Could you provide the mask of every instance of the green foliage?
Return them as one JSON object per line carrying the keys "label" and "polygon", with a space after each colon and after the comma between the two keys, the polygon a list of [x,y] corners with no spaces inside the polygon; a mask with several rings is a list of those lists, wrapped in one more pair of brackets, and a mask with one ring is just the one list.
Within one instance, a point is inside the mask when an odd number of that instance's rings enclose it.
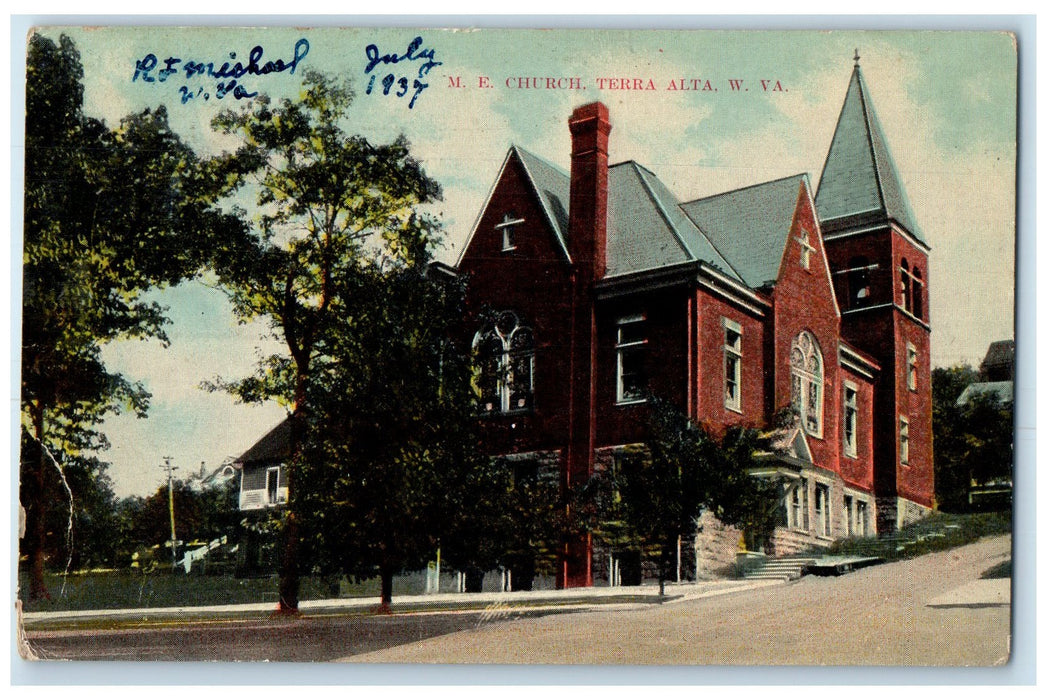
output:
{"label": "green foliage", "polygon": [[466,507],[461,494],[476,475],[491,472],[475,454],[476,439],[465,428],[471,424],[472,401],[465,359],[449,345],[449,324],[461,316],[462,287],[458,280],[434,279],[428,263],[440,229],[419,207],[440,197],[440,189],[412,156],[405,138],[380,146],[342,129],[354,96],[348,84],[314,72],[306,73],[300,98],[275,104],[263,96],[237,112],[224,111],[213,122],[214,129],[240,138],[241,147],[210,162],[208,168],[228,196],[254,197],[253,225],[215,252],[215,267],[241,319],[266,318],[286,342],[287,354],[265,359],[253,376],[214,384],[250,401],[276,399],[292,407],[294,419],[287,477],[290,499],[284,516],[286,545],[281,572],[281,605],[290,611],[296,607],[299,559],[322,573],[341,570],[361,578],[378,571],[388,583],[392,573],[430,558],[454,517]]}
{"label": "green foliage", "polygon": [[[43,544],[43,555],[49,568],[62,570],[68,566],[73,569],[113,566],[116,561],[119,539],[113,535],[118,528],[116,501],[106,463],[91,455],[66,455],[58,453],[53,463],[48,456],[43,457],[49,466],[43,473],[43,493],[34,492],[38,488],[36,479],[21,479],[19,501],[23,503],[46,503],[50,505],[44,515],[45,538]],[[22,433],[21,456],[23,473],[34,468],[40,460],[38,445],[24,429]],[[23,549],[22,556],[30,553]]]}
{"label": "green foliage", "polygon": [[1011,513],[985,513],[956,515],[936,512],[921,520],[905,527],[896,533],[883,538],[871,537],[840,539],[820,551],[836,555],[851,555],[881,558],[888,561],[912,558],[928,553],[965,545],[986,537],[1012,533]]}
{"label": "green foliage", "polygon": [[[337,570],[360,580],[378,574],[385,579],[406,569],[423,567],[443,542],[451,553],[462,551],[460,521],[479,529],[491,524],[506,483],[492,463],[478,452],[469,359],[450,343],[453,324],[461,317],[464,289],[458,280],[434,276],[424,260],[408,261],[378,255],[360,265],[355,276],[338,280],[339,287],[351,282],[353,288],[339,295],[338,331],[324,338],[324,354],[316,359],[308,399],[312,424],[300,468],[299,511],[310,556],[322,572]],[[490,548],[477,547],[470,563],[479,567],[491,562]]]}
{"label": "green foliage", "polygon": [[935,491],[940,509],[950,512],[962,512],[971,508],[967,495],[972,483],[984,484],[993,480],[1010,480],[1013,468],[1013,442],[1014,426],[1012,405],[1002,402],[997,395],[976,395],[962,407],[955,403],[967,385],[980,380],[975,372],[968,364],[948,368],[936,368],[932,374],[932,407],[934,439]]}
{"label": "green foliage", "polygon": [[[176,524],[176,532],[178,539],[184,542],[197,541],[208,541],[225,536],[236,539],[241,518],[238,501],[239,485],[235,479],[217,488],[200,490],[194,489],[184,482],[177,482],[172,491]],[[168,486],[163,485],[145,499],[132,498],[127,500],[125,507],[130,511],[125,549],[129,551],[164,543],[171,539],[170,511]]]}
{"label": "green foliage", "polygon": [[512,570],[514,590],[529,590],[536,575],[554,575],[558,558],[558,546],[567,531],[567,503],[561,490],[559,469],[543,470],[535,459],[501,458],[483,460],[466,474],[457,489],[460,506],[451,519],[449,532],[441,541],[443,558],[454,568],[479,574],[499,566]]}
{"label": "green foliage", "polygon": [[[191,150],[171,131],[164,107],[129,115],[114,129],[83,114],[83,69],[74,43],[64,35],[57,44],[37,33],[30,37],[27,61],[21,389],[23,423],[38,446],[36,464],[22,463],[30,523],[21,547],[33,560],[32,596],[46,595],[41,579],[48,515],[46,473],[50,467],[48,454],[67,463],[71,475],[78,471],[73,462],[109,446],[97,427],[107,414],[129,409],[144,416],[149,396],[142,386],[108,370],[101,359],[101,346],[115,339],[153,337],[165,341],[163,308],[141,300],[145,291],[192,277],[202,265],[211,240],[238,224],[212,207],[214,191]],[[101,472],[96,465],[83,472]]]}
{"label": "green foliage", "polygon": [[753,429],[731,427],[720,442],[672,405],[660,399],[651,399],[647,438],[641,447],[630,449],[613,469],[597,474],[590,488],[595,504],[590,516],[594,531],[614,547],[641,546],[653,550],[659,571],[659,581],[663,584],[673,563],[678,537],[690,537],[702,512],[708,510],[726,524],[741,528],[758,537],[771,532],[778,503],[778,485],[775,481],[751,476],[750,469],[757,467],[757,453],[767,450],[765,443]]}

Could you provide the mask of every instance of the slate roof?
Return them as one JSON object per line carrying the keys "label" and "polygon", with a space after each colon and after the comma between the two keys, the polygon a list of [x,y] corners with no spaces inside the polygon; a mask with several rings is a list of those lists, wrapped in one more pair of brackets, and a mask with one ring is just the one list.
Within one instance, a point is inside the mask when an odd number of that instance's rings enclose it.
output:
{"label": "slate roof", "polygon": [[[607,278],[681,263],[703,261],[712,265],[732,279],[741,280],[731,266],[680,208],[679,201],[652,172],[631,160],[608,167],[608,182]],[[514,144],[509,151],[519,157],[547,215],[548,219],[566,255],[570,193],[570,176],[554,165]]]}
{"label": "slate roof", "polygon": [[524,166],[546,213],[548,221],[553,228],[563,252],[570,258],[566,242],[568,230],[568,213],[570,197],[570,176],[559,168],[518,146],[513,145],[511,150],[515,152]]}
{"label": "slate roof", "polygon": [[788,234],[795,212],[801,185],[806,181],[806,175],[800,174],[711,196],[685,203],[681,207],[737,272],[746,285],[752,288],[759,288],[776,281]]}
{"label": "slate roof", "polygon": [[678,200],[652,172],[632,161],[627,161],[609,167],[607,266],[606,276],[611,277],[694,261],[703,261],[716,267],[733,279],[739,279],[727,262],[681,209]]}
{"label": "slate roof", "polygon": [[234,462],[244,466],[250,466],[258,464],[274,464],[286,460],[289,456],[289,449],[291,437],[291,428],[292,420],[290,416],[267,433]]}
{"label": "slate roof", "polygon": [[864,81],[860,68],[857,64],[853,72],[822,174],[815,200],[822,222],[861,215],[877,215],[894,219],[922,244],[928,245],[919,229]]}

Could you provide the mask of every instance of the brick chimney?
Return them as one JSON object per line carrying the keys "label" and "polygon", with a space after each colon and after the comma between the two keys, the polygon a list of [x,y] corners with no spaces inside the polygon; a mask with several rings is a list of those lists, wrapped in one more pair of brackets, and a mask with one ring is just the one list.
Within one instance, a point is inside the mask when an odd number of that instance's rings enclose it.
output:
{"label": "brick chimney", "polygon": [[581,106],[574,110],[568,122],[572,138],[568,245],[573,260],[583,278],[593,281],[601,279],[606,272],[606,245],[608,184],[608,143],[611,127],[608,108],[599,101]]}

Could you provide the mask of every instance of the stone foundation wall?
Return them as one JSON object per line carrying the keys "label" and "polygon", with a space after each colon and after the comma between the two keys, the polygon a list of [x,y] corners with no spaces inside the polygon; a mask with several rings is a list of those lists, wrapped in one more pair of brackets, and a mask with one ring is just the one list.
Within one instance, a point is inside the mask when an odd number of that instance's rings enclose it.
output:
{"label": "stone foundation wall", "polygon": [[696,535],[694,546],[697,559],[697,575],[699,580],[734,576],[736,559],[743,533],[736,528],[724,525],[712,513],[705,511],[699,519],[699,530]]}
{"label": "stone foundation wall", "polygon": [[901,528],[918,521],[928,516],[932,511],[927,507],[902,498],[898,498],[897,513],[897,527]]}

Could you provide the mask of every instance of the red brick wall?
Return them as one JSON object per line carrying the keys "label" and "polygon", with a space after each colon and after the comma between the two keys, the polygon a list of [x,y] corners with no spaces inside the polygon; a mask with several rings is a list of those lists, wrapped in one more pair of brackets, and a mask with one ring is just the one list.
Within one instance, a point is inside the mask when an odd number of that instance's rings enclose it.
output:
{"label": "red brick wall", "polygon": [[[695,346],[693,365],[696,369],[694,378],[697,401],[692,417],[718,434],[731,425],[764,426],[769,418],[765,398],[764,365],[765,347],[765,324],[767,317],[759,317],[700,288],[696,293],[698,342]],[[724,317],[736,322],[742,327],[742,372],[740,413],[725,406],[725,375],[724,354],[725,332],[723,322]]]}
{"label": "red brick wall", "polygon": [[[909,422],[909,459],[907,465],[898,463],[897,482],[897,494],[924,507],[932,505],[934,493],[930,377],[930,332],[906,312],[896,311],[894,330],[895,363],[895,403],[898,415],[907,417]],[[927,318],[927,296],[928,266],[925,252],[900,235],[894,235],[893,241],[896,288],[896,303],[901,306],[903,302],[899,271],[904,258],[910,270],[919,268],[923,278],[923,317]],[[907,346],[910,342],[916,347],[918,358],[916,391],[908,388],[908,367]]]}
{"label": "red brick wall", "polygon": [[873,487],[874,427],[874,385],[863,376],[842,368],[841,373],[842,380],[853,383],[857,391],[857,404],[856,457],[848,456],[844,448],[844,395],[842,382],[840,393],[840,414],[838,418],[840,425],[840,474],[847,485],[867,491],[871,491]]}
{"label": "red brick wall", "polygon": [[[840,444],[839,417],[842,413],[839,401],[841,386],[838,358],[840,320],[835,303],[833,289],[811,203],[805,189],[801,185],[796,213],[790,230],[778,276],[778,282],[773,292],[774,306],[774,411],[791,404],[791,376],[790,353],[793,341],[803,331],[810,331],[817,340],[823,359],[822,437],[807,436],[814,464],[839,473],[838,457]],[[809,270],[801,267],[800,229],[805,229],[815,250],[811,255]]]}
{"label": "red brick wall", "polygon": [[[570,333],[571,272],[570,267],[517,158],[510,156],[459,266],[459,271],[468,278],[467,313],[462,325],[462,345],[468,348],[480,326],[481,314],[485,307],[516,312],[523,323],[532,325],[536,344],[534,412],[484,418],[484,448],[493,454],[563,447],[567,439],[567,410],[569,377],[568,348]],[[501,231],[495,227],[510,210],[526,221],[516,229],[516,250],[503,253]]]}
{"label": "red brick wall", "polygon": [[646,404],[617,404],[617,320],[621,317],[642,313],[646,315],[647,342],[645,353],[645,365],[651,393],[684,409],[687,401],[687,324],[688,292],[683,289],[670,289],[632,296],[627,301],[611,300],[600,304],[597,311],[597,385],[596,390],[597,446],[611,446],[643,441],[645,434],[645,424],[648,413]]}

